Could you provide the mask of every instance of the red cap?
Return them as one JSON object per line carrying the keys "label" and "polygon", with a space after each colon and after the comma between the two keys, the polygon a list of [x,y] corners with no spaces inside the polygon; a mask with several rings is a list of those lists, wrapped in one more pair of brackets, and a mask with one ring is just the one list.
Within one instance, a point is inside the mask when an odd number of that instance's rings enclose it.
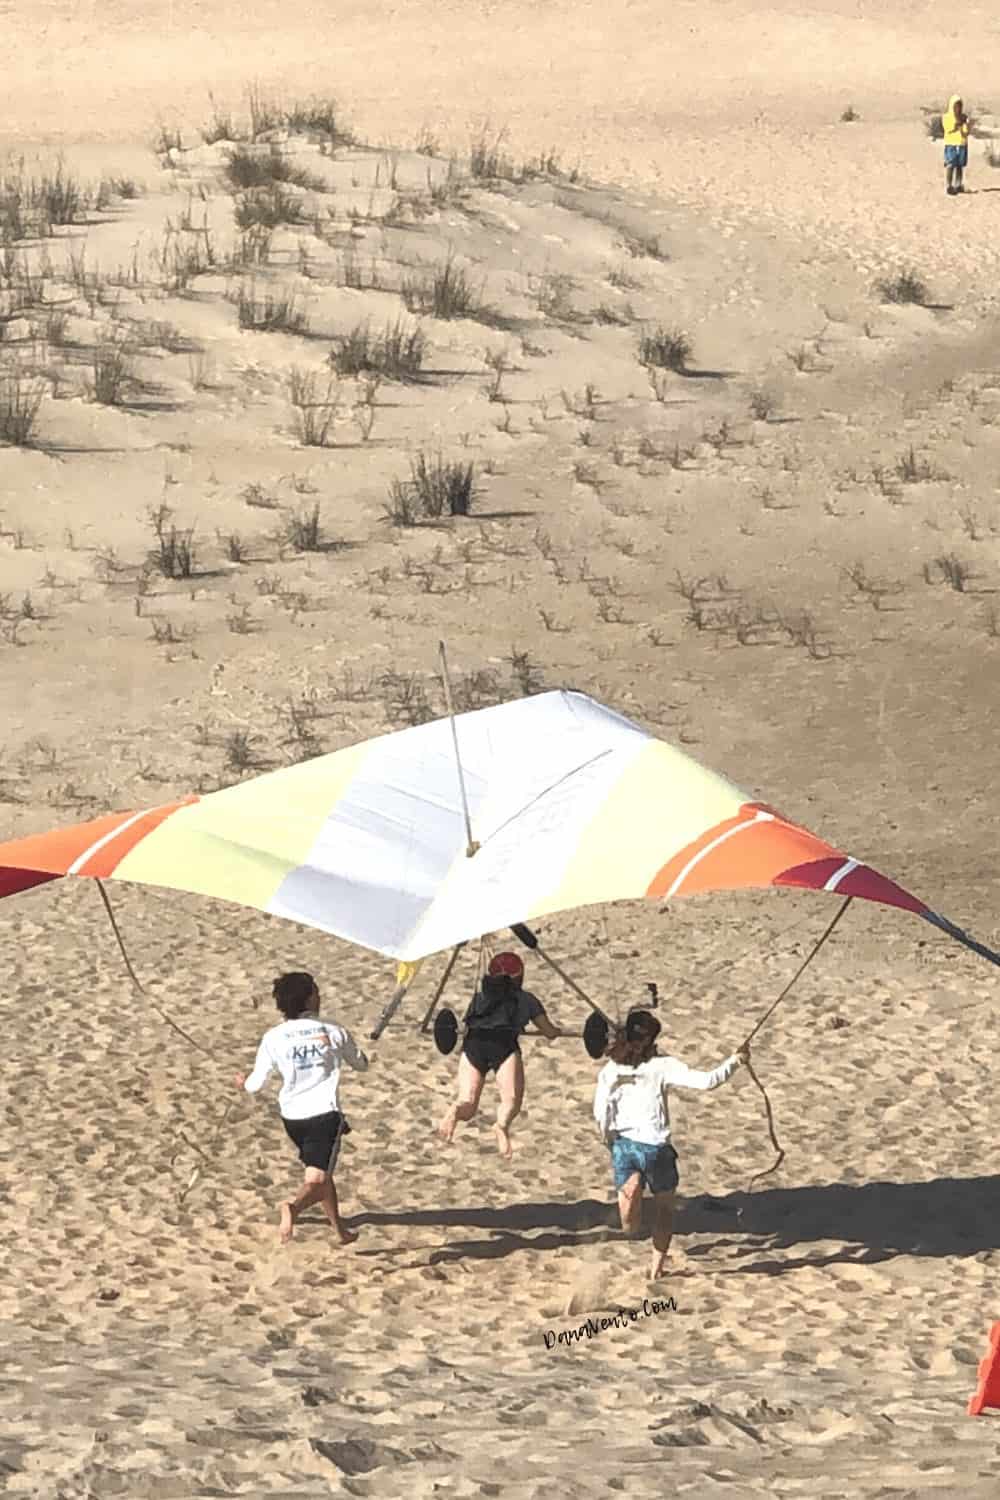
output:
{"label": "red cap", "polygon": [[497,976],[506,975],[518,979],[522,978],[524,974],[524,966],[522,961],[516,953],[510,952],[503,952],[496,955],[491,959],[488,970],[489,976]]}

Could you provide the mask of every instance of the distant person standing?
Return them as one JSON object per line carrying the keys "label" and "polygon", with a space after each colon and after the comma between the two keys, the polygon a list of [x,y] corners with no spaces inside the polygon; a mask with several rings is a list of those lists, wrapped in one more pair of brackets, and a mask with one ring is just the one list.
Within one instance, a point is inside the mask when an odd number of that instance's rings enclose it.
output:
{"label": "distant person standing", "polygon": [[946,173],[947,195],[956,195],[964,192],[964,173],[968,159],[968,139],[971,123],[965,112],[961,96],[953,95],[949,100],[948,107],[942,116],[944,148],[944,161]]}

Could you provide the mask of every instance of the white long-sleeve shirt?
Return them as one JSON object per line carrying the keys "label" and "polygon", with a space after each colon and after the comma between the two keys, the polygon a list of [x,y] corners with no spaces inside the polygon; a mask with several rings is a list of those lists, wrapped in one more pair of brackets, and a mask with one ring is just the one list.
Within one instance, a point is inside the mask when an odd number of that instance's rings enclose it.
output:
{"label": "white long-sleeve shirt", "polygon": [[674,1056],[655,1056],[633,1068],[609,1060],[598,1075],[593,1110],[594,1116],[605,1142],[615,1136],[623,1136],[641,1144],[660,1145],[671,1140],[667,1090],[671,1086],[702,1090],[715,1089],[730,1078],[741,1062],[735,1053],[710,1071],[694,1070]]}
{"label": "white long-sleeve shirt", "polygon": [[270,1029],[261,1040],[253,1070],[244,1083],[246,1091],[256,1094],[275,1070],[281,1074],[282,1085],[278,1098],[280,1112],[285,1119],[306,1119],[338,1109],[338,1083],[342,1062],[363,1073],[368,1067],[368,1059],[345,1028],[309,1015],[283,1022]]}

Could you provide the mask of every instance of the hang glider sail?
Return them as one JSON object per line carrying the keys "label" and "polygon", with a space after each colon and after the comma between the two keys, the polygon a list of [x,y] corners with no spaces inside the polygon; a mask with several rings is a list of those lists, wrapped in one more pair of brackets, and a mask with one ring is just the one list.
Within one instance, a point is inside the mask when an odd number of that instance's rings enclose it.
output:
{"label": "hang glider sail", "polygon": [[1000,958],[882,875],[744,794],[730,782],[586,695],[557,690],[393,733],[205,795],[0,844],[0,897],[67,875],[120,880],[217,897],[311,926],[408,964],[510,925],[597,903],[756,887],[800,887],[879,902],[921,916],[996,964]]}

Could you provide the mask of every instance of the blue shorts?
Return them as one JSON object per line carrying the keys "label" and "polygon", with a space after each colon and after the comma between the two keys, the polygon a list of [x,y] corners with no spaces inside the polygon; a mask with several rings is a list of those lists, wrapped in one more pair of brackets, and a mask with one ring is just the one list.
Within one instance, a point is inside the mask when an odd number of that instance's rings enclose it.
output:
{"label": "blue shorts", "polygon": [[615,1186],[620,1190],[634,1173],[638,1172],[644,1185],[654,1194],[671,1192],[678,1186],[677,1153],[671,1144],[653,1145],[636,1142],[622,1136],[614,1139],[610,1146]]}
{"label": "blue shorts", "polygon": [[945,166],[964,169],[967,165],[968,159],[968,146],[964,144],[959,146],[949,145],[944,146],[944,158]]}

